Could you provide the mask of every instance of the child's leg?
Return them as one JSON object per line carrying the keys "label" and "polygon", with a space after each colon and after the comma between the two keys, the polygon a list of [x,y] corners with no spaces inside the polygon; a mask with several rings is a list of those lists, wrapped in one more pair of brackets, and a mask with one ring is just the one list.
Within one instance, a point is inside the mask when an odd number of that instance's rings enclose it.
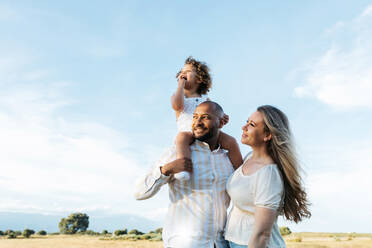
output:
{"label": "child's leg", "polygon": [[226,134],[221,131],[220,134],[219,139],[219,143],[221,146],[221,148],[228,150],[228,156],[235,169],[237,169],[243,162],[243,161],[239,146],[235,139],[231,136]]}
{"label": "child's leg", "polygon": [[194,140],[193,136],[191,132],[181,132],[177,135],[175,143],[176,147],[176,157],[177,159],[182,158],[191,158],[191,154],[190,145]]}
{"label": "child's leg", "polygon": [[[184,158],[191,158],[191,154],[190,145],[193,141],[194,139],[191,132],[181,132],[177,135],[175,143],[176,147],[176,157],[177,159]],[[190,173],[186,171],[181,171],[181,172],[174,174],[175,179],[182,181],[185,181],[190,179]]]}

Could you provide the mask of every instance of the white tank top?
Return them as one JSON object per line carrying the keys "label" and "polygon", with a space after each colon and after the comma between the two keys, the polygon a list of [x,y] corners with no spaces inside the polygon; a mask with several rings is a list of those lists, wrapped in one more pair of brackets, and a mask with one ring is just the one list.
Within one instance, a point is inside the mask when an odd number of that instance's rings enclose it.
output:
{"label": "white tank top", "polygon": [[192,97],[188,98],[184,97],[184,107],[177,120],[177,126],[178,132],[189,131],[191,131],[191,127],[193,115],[193,113],[196,107],[201,103],[208,100],[208,96],[207,95],[203,95],[200,97]]}

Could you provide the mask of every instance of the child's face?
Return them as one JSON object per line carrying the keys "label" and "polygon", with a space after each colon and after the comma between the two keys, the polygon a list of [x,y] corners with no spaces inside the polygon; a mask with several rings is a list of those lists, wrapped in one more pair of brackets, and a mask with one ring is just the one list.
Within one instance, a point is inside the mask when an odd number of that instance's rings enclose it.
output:
{"label": "child's face", "polygon": [[197,76],[197,74],[193,65],[189,64],[185,64],[183,68],[180,73],[180,78],[186,80],[184,88],[188,90],[196,89],[199,87],[200,81]]}

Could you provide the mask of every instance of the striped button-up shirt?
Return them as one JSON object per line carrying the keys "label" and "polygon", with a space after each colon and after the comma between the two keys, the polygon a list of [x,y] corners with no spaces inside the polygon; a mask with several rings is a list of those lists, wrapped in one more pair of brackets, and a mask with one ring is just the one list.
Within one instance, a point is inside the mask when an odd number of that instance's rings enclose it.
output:
{"label": "striped button-up shirt", "polygon": [[191,146],[191,158],[193,165],[193,170],[191,174],[190,180],[184,181],[175,180],[172,176],[166,176],[160,173],[160,166],[170,162],[176,159],[176,154],[175,149],[170,149],[155,165],[151,172],[137,182],[135,195],[136,199],[141,200],[149,198],[158,192],[161,186],[168,183],[169,187],[169,194],[170,202],[163,230],[163,239],[165,247],[185,248],[213,248],[214,246],[218,248],[227,247],[223,235],[226,219],[226,212],[230,202],[230,199],[226,191],[226,183],[233,170],[232,165],[227,155],[227,151],[222,149],[218,149],[211,151],[208,144],[197,140]]}

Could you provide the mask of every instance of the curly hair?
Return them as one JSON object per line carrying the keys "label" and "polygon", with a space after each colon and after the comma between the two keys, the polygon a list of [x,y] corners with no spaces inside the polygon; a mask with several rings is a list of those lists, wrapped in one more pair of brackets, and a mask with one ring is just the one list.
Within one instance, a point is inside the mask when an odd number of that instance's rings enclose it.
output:
{"label": "curly hair", "polygon": [[[192,65],[196,72],[198,78],[201,82],[197,90],[197,94],[203,95],[210,91],[209,90],[212,86],[212,79],[210,74],[210,70],[206,63],[204,62],[199,61],[195,59],[191,56],[189,56],[185,61],[185,65],[188,64]],[[177,77],[179,76],[180,72],[178,72],[176,76]]]}

